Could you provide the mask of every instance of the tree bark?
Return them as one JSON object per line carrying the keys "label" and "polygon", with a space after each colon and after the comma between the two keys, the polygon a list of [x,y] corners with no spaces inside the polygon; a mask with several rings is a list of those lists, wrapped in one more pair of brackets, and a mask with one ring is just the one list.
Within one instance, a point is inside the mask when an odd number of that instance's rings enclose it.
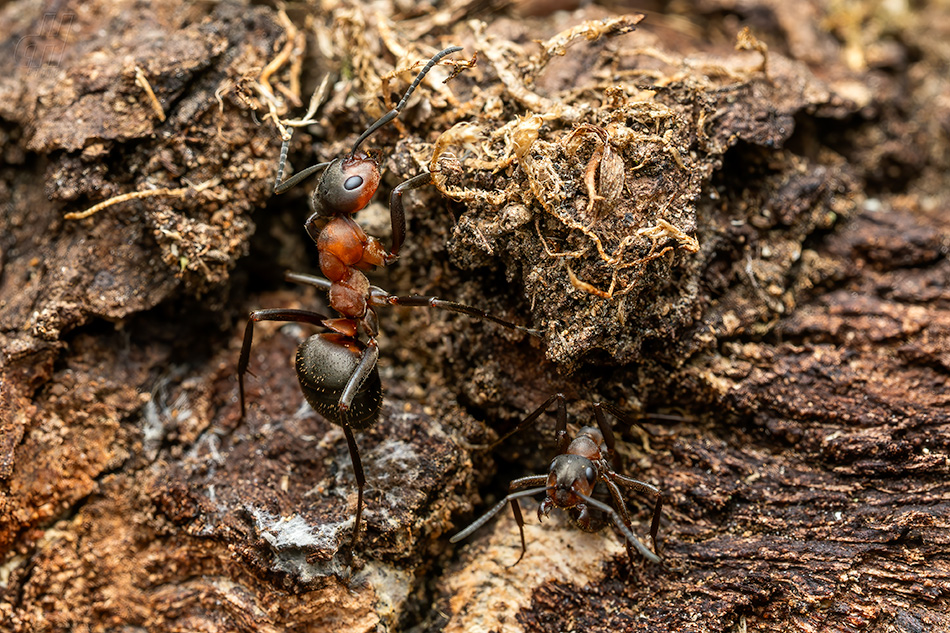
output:
{"label": "tree bark", "polygon": [[[465,1],[422,6],[335,3],[286,9],[235,4],[13,2],[2,8],[0,76],[0,364],[0,621],[11,631],[396,631],[950,631],[950,456],[950,239],[948,167],[950,24],[938,6],[900,13],[891,5],[711,1],[690,8],[659,5],[645,17],[594,4],[557,12],[542,3],[517,2],[489,13]],[[344,433],[308,408],[293,372],[293,350],[311,332],[297,324],[258,323],[251,353],[247,416],[241,419],[235,372],[247,312],[259,308],[329,309],[320,293],[283,282],[284,271],[317,272],[316,248],[302,229],[311,183],[272,198],[282,129],[295,132],[289,159],[296,170],[346,154],[361,131],[396,103],[425,59],[452,43],[465,48],[432,70],[399,117],[366,140],[385,172],[380,201],[401,181],[432,170],[434,185],[405,194],[409,232],[398,262],[371,277],[392,294],[435,294],[541,330],[540,338],[434,309],[381,308],[380,369],[386,399],[377,425],[356,435],[366,472],[365,531],[350,548],[357,490]],[[612,402],[626,415],[610,421],[618,440],[619,470],[664,492],[659,565],[628,558],[619,531],[583,532],[560,510],[539,526],[532,500],[524,500],[527,550],[521,562],[518,528],[506,509],[460,545],[448,539],[507,493],[510,479],[546,472],[556,452],[551,415],[495,447],[491,443],[556,391],[567,394],[572,431],[595,422],[591,402]],[[354,218],[388,245],[389,210],[378,200]],[[631,495],[632,531],[648,544],[652,499]],[[325,76],[327,88],[310,125],[292,128]]]}

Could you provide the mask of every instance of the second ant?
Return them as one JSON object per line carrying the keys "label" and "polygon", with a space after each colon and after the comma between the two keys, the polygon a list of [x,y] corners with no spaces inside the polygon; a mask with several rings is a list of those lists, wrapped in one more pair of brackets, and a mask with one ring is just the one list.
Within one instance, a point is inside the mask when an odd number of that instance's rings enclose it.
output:
{"label": "second ant", "polygon": [[[594,403],[594,410],[598,427],[586,426],[580,429],[573,439],[568,435],[565,397],[559,393],[550,397],[511,431],[491,445],[496,446],[531,424],[546,411],[552,402],[557,401],[557,422],[555,435],[558,453],[551,463],[548,474],[532,475],[512,480],[509,485],[509,494],[473,523],[450,539],[453,544],[467,537],[487,522],[509,504],[519,529],[522,549],[513,566],[520,562],[526,551],[524,521],[519,502],[520,498],[546,493],[537,511],[539,522],[555,508],[565,509],[578,528],[588,532],[598,532],[611,522],[624,537],[624,542],[630,561],[635,560],[631,545],[646,559],[655,563],[659,562],[657,539],[662,507],[662,493],[650,484],[618,473],[614,471],[615,439],[603,413],[603,408],[619,419],[624,419],[621,412],[607,403]],[[650,530],[653,552],[648,549],[631,531],[631,520],[620,486],[655,497],[655,502]]]}

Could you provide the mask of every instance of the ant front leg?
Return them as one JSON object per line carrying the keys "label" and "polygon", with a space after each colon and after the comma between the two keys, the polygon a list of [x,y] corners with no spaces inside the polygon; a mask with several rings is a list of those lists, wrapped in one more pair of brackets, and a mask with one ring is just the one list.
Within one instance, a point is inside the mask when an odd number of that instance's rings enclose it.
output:
{"label": "ant front leg", "polygon": [[524,530],[524,521],[517,495],[511,493],[528,488],[546,485],[547,481],[547,475],[535,475],[519,478],[511,481],[509,485],[509,495],[505,499],[509,499],[514,517],[519,530],[522,548],[521,553],[516,561],[509,567],[513,567],[521,561],[526,552],[526,544]]}
{"label": "ant front leg", "polygon": [[602,512],[613,521],[615,525],[629,543],[634,545],[645,558],[655,563],[659,563],[660,559],[658,555],[646,548],[623,521],[617,511],[612,507],[602,502],[579,491],[574,492],[590,506]]}
{"label": "ant front leg", "polygon": [[[602,476],[601,480],[603,481],[614,501],[615,506],[619,512],[621,520],[632,533],[632,522],[626,504],[616,483],[608,478],[610,476]],[[634,556],[627,539],[625,539],[625,547],[629,558],[632,564],[634,561]]]}
{"label": "ant front leg", "polygon": [[[594,403],[594,407],[595,417],[599,428],[603,436],[608,452],[607,459],[611,466],[615,469],[619,468],[619,458],[616,453],[615,448],[615,439],[612,430],[608,424],[604,415],[603,411],[605,403]],[[615,416],[619,417],[613,408],[608,408]]]}
{"label": "ant front leg", "polygon": [[266,309],[264,310],[256,310],[250,313],[245,330],[243,342],[238,364],[238,374],[241,411],[240,419],[244,419],[246,412],[244,382],[244,376],[248,371],[249,357],[253,339],[254,323],[261,321],[299,322],[315,325],[321,325],[329,318],[324,315],[313,311],[296,309]]}
{"label": "ant front leg", "polygon": [[662,493],[654,486],[645,482],[612,472],[605,475],[608,477],[626,487],[655,497],[656,500],[651,525],[650,533],[653,544],[654,551],[658,554],[659,552],[657,540],[658,531],[662,508],[663,498]]}
{"label": "ant front leg", "polygon": [[402,183],[393,189],[390,199],[390,206],[392,233],[392,242],[390,254],[395,257],[398,253],[404,241],[406,232],[406,221],[402,196],[404,192],[424,186],[431,183],[432,177],[430,173],[426,172],[410,179]]}
{"label": "ant front leg", "polygon": [[530,496],[546,491],[546,486],[539,487],[523,490],[528,486],[546,484],[547,475],[535,475],[517,479],[510,482],[508,495],[497,503],[487,512],[463,530],[450,538],[450,543],[455,543],[465,538],[482,526],[503,509],[506,504],[511,504],[512,510],[521,535],[522,552],[518,559],[512,566],[516,565],[523,557],[526,551],[526,543],[524,533],[524,521],[518,498]]}
{"label": "ant front leg", "polygon": [[555,435],[557,446],[558,454],[562,454],[569,443],[569,439],[567,435],[566,428],[567,423],[565,397],[562,393],[556,393],[550,397],[530,414],[526,417],[514,428],[493,443],[490,448],[495,448],[517,433],[535,422],[548,408],[553,401],[558,401],[557,419],[557,423]]}

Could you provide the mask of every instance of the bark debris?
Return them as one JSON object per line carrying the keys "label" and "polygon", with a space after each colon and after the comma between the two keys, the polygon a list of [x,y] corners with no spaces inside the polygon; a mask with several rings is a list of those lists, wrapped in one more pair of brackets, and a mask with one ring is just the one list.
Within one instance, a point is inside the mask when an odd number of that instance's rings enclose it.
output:
{"label": "bark debris", "polygon": [[[917,631],[950,629],[950,489],[950,226],[948,81],[950,26],[940,8],[868,3],[709,2],[625,16],[615,5],[515,2],[488,13],[464,1],[427,5],[339,2],[278,8],[230,3],[49,3],[21,0],[0,9],[0,140],[0,618],[5,630],[416,631]],[[543,330],[540,340],[454,315],[405,308],[381,314],[381,372],[387,399],[378,425],[358,436],[368,481],[361,548],[348,550],[357,493],[343,433],[306,407],[289,360],[306,329],[263,322],[256,330],[247,419],[240,420],[235,373],[244,320],[251,308],[326,308],[322,296],[282,282],[284,270],[317,271],[316,251],[302,230],[308,186],[271,197],[281,139],[292,137],[290,163],[298,169],[345,154],[367,124],[394,106],[424,59],[453,43],[465,49],[434,69],[398,119],[368,140],[384,167],[383,196],[400,181],[430,169],[436,183],[408,194],[409,235],[399,261],[372,278],[389,292],[437,294]],[[483,448],[555,391],[565,392],[577,426],[593,421],[590,401],[610,400],[643,426],[617,423],[624,472],[657,485],[666,494],[659,566],[628,560],[617,533],[580,533],[562,514],[538,526],[526,503],[528,554],[515,568],[520,542],[513,519],[504,513],[456,547],[447,539],[505,493],[509,479],[544,472],[555,452],[550,415],[493,451]],[[388,240],[388,209],[378,201],[356,216],[368,233]],[[650,501],[630,498],[636,534],[649,533]]]}

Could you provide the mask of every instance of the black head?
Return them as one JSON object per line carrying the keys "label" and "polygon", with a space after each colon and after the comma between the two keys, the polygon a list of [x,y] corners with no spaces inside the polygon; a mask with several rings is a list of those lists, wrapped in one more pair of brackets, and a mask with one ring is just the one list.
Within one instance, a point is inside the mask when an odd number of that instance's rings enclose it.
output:
{"label": "black head", "polygon": [[325,169],[317,187],[312,194],[311,205],[315,213],[325,217],[330,217],[355,213],[367,206],[378,187],[380,180],[380,175],[377,162],[362,152],[353,155],[333,160]]}
{"label": "black head", "polygon": [[579,492],[589,496],[592,492],[597,480],[597,469],[592,461],[582,456],[571,454],[561,454],[554,458],[550,467],[547,484],[547,494],[557,508],[570,508],[584,501],[575,493]]}

